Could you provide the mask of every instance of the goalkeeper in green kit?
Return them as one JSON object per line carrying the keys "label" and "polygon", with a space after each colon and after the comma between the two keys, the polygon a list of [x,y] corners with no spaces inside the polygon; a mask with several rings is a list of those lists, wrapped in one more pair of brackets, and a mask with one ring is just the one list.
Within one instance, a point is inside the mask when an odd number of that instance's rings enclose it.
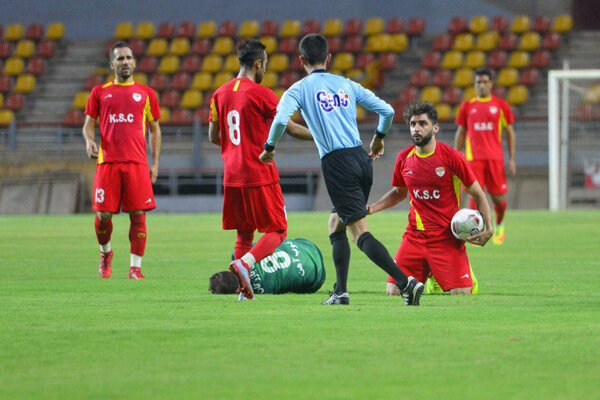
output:
{"label": "goalkeeper in green kit", "polygon": [[[316,245],[305,239],[296,239],[294,240],[284,240],[276,249],[274,253],[255,264],[250,269],[250,280],[255,294],[311,293],[317,292],[324,282],[326,276],[322,254]],[[230,294],[239,293],[238,279],[229,271],[220,271],[209,278],[209,291],[214,294]],[[239,299],[244,301],[245,297],[240,295]]]}

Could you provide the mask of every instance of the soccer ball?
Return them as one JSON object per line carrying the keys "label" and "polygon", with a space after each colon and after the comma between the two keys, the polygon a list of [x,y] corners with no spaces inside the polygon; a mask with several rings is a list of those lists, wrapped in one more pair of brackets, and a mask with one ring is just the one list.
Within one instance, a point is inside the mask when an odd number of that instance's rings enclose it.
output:
{"label": "soccer ball", "polygon": [[484,224],[482,216],[479,211],[465,208],[458,211],[453,217],[451,223],[451,231],[456,238],[464,241],[471,236],[480,233],[484,228]]}

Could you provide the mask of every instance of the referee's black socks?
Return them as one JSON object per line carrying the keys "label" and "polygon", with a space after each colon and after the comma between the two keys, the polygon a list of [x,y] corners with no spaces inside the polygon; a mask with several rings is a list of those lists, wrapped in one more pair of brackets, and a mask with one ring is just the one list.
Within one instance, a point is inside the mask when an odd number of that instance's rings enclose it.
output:
{"label": "referee's black socks", "polygon": [[332,252],[334,263],[336,270],[336,282],[335,293],[339,295],[347,292],[347,285],[349,266],[351,252],[345,229],[343,230],[329,235],[332,246]]}
{"label": "referee's black socks", "polygon": [[376,264],[387,273],[396,281],[398,286],[402,288],[406,287],[408,282],[407,277],[396,264],[383,244],[376,239],[370,232],[365,232],[357,239],[357,246]]}

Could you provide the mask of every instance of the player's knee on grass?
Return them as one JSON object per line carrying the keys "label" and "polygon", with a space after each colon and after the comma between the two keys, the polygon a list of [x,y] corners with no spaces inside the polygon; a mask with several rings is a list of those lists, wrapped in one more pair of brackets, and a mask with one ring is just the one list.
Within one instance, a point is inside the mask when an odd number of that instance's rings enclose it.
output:
{"label": "player's knee on grass", "polygon": [[209,278],[209,291],[213,294],[233,294],[237,293],[239,288],[238,281],[234,274],[229,271],[222,271],[216,273]]}
{"label": "player's knee on grass", "polygon": [[463,288],[454,288],[449,290],[450,295],[470,295],[472,292],[472,287],[465,287]]}
{"label": "player's knee on grass", "polygon": [[386,294],[389,295],[394,296],[398,296],[402,294],[400,290],[397,285],[393,284],[394,283],[387,282]]}
{"label": "player's knee on grass", "polygon": [[345,230],[345,226],[342,222],[338,214],[336,213],[331,213],[328,222],[329,235],[333,234],[333,233]]}

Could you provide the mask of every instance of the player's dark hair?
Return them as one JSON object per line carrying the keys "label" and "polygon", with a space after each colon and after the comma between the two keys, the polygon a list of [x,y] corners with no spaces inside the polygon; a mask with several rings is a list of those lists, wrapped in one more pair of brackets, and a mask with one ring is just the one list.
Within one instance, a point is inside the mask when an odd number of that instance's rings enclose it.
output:
{"label": "player's dark hair", "polygon": [[209,291],[214,294],[233,294],[237,292],[238,286],[238,281],[234,274],[229,271],[222,271],[216,273],[209,278]]}
{"label": "player's dark hair", "polygon": [[300,53],[309,65],[321,64],[325,62],[329,51],[328,41],[323,35],[312,33],[314,34],[309,34],[303,37],[299,45]]}
{"label": "player's dark hair", "polygon": [[117,41],[119,42],[114,43],[111,48],[110,50],[109,57],[110,61],[113,61],[115,56],[114,55],[114,50],[118,48],[131,48],[127,43],[122,41]]}
{"label": "player's dark hair", "polygon": [[239,44],[238,49],[238,57],[240,64],[247,67],[252,68],[257,60],[265,61],[265,52],[266,46],[257,39],[246,39]]}
{"label": "player's dark hair", "polygon": [[491,70],[487,68],[483,67],[475,70],[475,76],[487,75],[491,81],[493,79],[493,75]]}
{"label": "player's dark hair", "polygon": [[433,104],[429,102],[412,101],[406,105],[403,115],[405,122],[409,124],[412,117],[418,115],[426,114],[432,123],[432,125],[438,124],[438,114],[437,110]]}

